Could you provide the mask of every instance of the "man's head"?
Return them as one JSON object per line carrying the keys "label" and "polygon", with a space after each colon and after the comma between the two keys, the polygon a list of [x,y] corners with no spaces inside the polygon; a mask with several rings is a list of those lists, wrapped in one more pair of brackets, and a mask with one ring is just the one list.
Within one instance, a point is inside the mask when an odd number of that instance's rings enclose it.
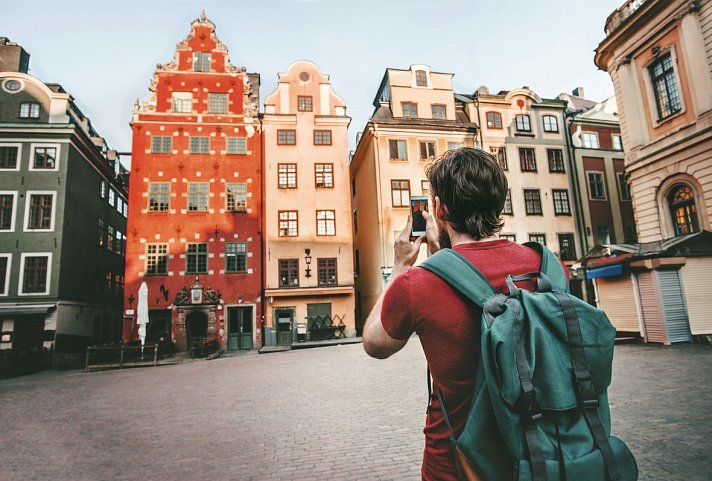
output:
{"label": "man's head", "polygon": [[426,168],[426,174],[429,180],[433,198],[438,197],[444,208],[442,218],[457,232],[466,233],[479,240],[493,235],[501,230],[503,223],[500,214],[503,209],[508,189],[508,183],[505,175],[496,159],[491,155],[479,149],[467,147],[463,147],[445,153]]}

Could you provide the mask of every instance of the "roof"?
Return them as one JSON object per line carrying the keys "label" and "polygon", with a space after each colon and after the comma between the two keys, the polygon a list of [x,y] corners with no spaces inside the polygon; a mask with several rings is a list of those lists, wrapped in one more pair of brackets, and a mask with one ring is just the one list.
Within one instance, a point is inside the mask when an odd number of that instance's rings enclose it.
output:
{"label": "roof", "polygon": [[567,112],[580,111],[584,111],[588,110],[592,108],[598,104],[597,102],[580,97],[565,93],[561,93],[557,98],[565,101],[568,103]]}
{"label": "roof", "polygon": [[460,109],[456,109],[456,121],[439,119],[417,118],[403,117],[395,118],[392,114],[392,112],[388,105],[382,104],[377,107],[369,122],[381,124],[389,124],[403,126],[421,127],[442,129],[443,128],[468,128],[477,129],[476,124],[471,121],[466,113]]}
{"label": "roof", "polygon": [[620,121],[618,114],[617,103],[615,97],[611,97],[601,102],[596,104],[591,108],[580,114],[576,115],[577,120],[582,120],[601,121],[619,123]]}

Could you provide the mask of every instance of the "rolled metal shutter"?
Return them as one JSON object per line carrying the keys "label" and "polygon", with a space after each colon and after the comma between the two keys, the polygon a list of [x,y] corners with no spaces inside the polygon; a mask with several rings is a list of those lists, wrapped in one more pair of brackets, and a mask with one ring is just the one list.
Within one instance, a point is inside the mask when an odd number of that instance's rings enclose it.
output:
{"label": "rolled metal shutter", "polygon": [[635,301],[634,286],[634,282],[632,276],[622,276],[620,277],[599,278],[595,279],[598,297],[599,307],[605,311],[611,322],[618,332],[640,332],[640,325]]}
{"label": "rolled metal shutter", "polygon": [[663,319],[657,292],[657,282],[653,270],[636,273],[636,277],[643,320],[644,337],[646,342],[667,343],[666,334],[663,323]]}
{"label": "rolled metal shutter", "polygon": [[[680,269],[680,277],[682,282],[690,329],[692,335],[708,335],[712,333],[712,298],[709,291],[712,284],[712,257],[688,257],[685,265]],[[712,29],[710,33],[712,36]]]}
{"label": "rolled metal shutter", "polygon": [[660,298],[661,298],[668,343],[685,342],[691,342],[691,337],[687,313],[678,270],[661,270],[656,272],[660,289]]}

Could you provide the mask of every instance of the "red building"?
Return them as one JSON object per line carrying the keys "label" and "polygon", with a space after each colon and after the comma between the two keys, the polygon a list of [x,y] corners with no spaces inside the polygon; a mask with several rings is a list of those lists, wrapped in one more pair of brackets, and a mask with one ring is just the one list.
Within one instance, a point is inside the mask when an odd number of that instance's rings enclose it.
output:
{"label": "red building", "polygon": [[259,97],[259,76],[230,64],[227,49],[215,36],[215,25],[203,15],[192,23],[190,35],[178,44],[172,62],[157,66],[150,88],[150,97],[141,104],[137,101],[132,123],[133,137],[126,254],[126,281],[124,299],[124,341],[138,338],[136,319],[140,284],[145,281],[148,287],[149,322],[146,341],[173,340],[178,351],[186,351],[197,342],[216,340],[223,349],[250,349],[261,346],[262,235],[260,230],[262,189],[260,162],[262,141],[258,115]]}

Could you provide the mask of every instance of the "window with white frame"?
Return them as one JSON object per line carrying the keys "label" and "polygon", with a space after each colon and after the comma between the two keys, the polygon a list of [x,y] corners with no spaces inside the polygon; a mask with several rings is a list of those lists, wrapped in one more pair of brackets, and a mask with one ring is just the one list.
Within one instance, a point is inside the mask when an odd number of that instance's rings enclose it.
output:
{"label": "window with white frame", "polygon": [[506,151],[506,146],[498,146],[496,147],[490,147],[490,154],[496,158],[502,170],[507,171],[508,167]]}
{"label": "window with white frame", "polygon": [[621,135],[616,134],[612,134],[612,141],[613,149],[618,151],[622,151],[623,149],[622,139]]}
{"label": "window with white frame", "polygon": [[410,199],[410,181],[405,179],[395,179],[391,180],[392,202],[392,207],[408,207]]}
{"label": "window with white frame", "polygon": [[418,116],[417,109],[417,104],[412,102],[402,102],[402,104],[403,117],[412,117],[414,118]]}
{"label": "window with white frame", "polygon": [[659,58],[652,64],[648,68],[651,79],[658,117],[658,120],[663,120],[673,115],[682,110],[682,105],[679,88],[673,63],[672,54],[669,52]]}
{"label": "window with white frame", "polygon": [[389,158],[392,160],[407,160],[407,145],[405,140],[389,140]]}
{"label": "window with white frame", "polygon": [[58,146],[34,146],[32,156],[32,162],[29,170],[55,170],[58,168],[57,164],[58,156],[57,158],[58,150]]}
{"label": "window with white frame", "polygon": [[9,191],[0,191],[0,231],[9,232],[14,231],[15,225],[16,206],[17,192]]}
{"label": "window with white frame", "polygon": [[28,191],[25,212],[25,230],[42,231],[52,231],[54,227],[55,202],[56,192],[50,192]]}
{"label": "window with white frame", "polygon": [[228,93],[208,93],[208,113],[228,113]]}
{"label": "window with white frame", "polygon": [[172,137],[168,136],[151,136],[151,153],[172,153]]}
{"label": "window with white frame", "polygon": [[315,166],[315,186],[318,188],[334,188],[334,168],[333,164],[329,163],[316,163]]}
{"label": "window with white frame", "polygon": [[226,210],[229,212],[247,212],[246,202],[247,196],[247,183],[226,183]]}
{"label": "window with white frame", "polygon": [[105,223],[103,219],[98,219],[98,244],[96,244],[100,247],[103,247],[105,242]]}
{"label": "window with white frame", "polygon": [[298,211],[278,211],[278,219],[279,237],[294,237],[298,236]]}
{"label": "window with white frame", "polygon": [[435,141],[422,141],[419,143],[420,147],[420,160],[433,160],[436,156],[436,145]]}
{"label": "window with white frame", "polygon": [[19,118],[39,118],[40,110],[40,104],[33,102],[26,102],[20,104]]}
{"label": "window with white frame", "polygon": [[49,294],[50,274],[50,270],[52,253],[21,253],[20,292],[21,295],[44,295]]}
{"label": "window with white frame", "polygon": [[242,242],[227,242],[225,245],[225,271],[228,273],[242,273],[247,272],[247,244]]}
{"label": "window with white frame", "polygon": [[546,245],[546,237],[544,233],[538,234],[539,233],[535,234],[530,234],[529,237],[529,241],[532,242],[537,242],[541,244]]}
{"label": "window with white frame", "polygon": [[173,92],[171,96],[172,104],[172,112],[177,113],[191,113],[193,109],[193,96],[191,92]]}
{"label": "window with white frame", "polygon": [[211,52],[193,52],[193,71],[200,72],[211,72]]}
{"label": "window with white frame", "polygon": [[558,132],[559,128],[558,127],[558,121],[556,116],[550,115],[543,115],[543,128],[545,132]]}
{"label": "window with white frame", "polygon": [[292,129],[278,129],[277,132],[277,141],[278,145],[296,145],[296,130]]}
{"label": "window with white frame", "polygon": [[226,154],[247,154],[247,139],[244,137],[227,137],[226,142]]}
{"label": "window with white frame", "polygon": [[107,226],[107,250],[109,251],[113,251],[114,249],[114,230],[113,226]]}
{"label": "window with white frame", "polygon": [[145,268],[145,275],[168,275],[168,243],[146,243]]}
{"label": "window with white frame", "polygon": [[532,129],[529,115],[525,114],[520,114],[515,116],[515,127],[516,131],[521,132],[531,132]]}
{"label": "window with white frame", "polygon": [[317,236],[335,236],[335,210],[317,210]]}
{"label": "window with white frame", "polygon": [[209,137],[200,136],[200,137],[195,136],[191,136],[189,140],[189,152],[192,154],[208,154],[209,152],[210,144]]}
{"label": "window with white frame", "polygon": [[0,170],[17,170],[19,167],[19,159],[20,145],[0,145]]}
{"label": "window with white frame", "polygon": [[208,212],[209,183],[205,182],[206,183],[188,183],[188,212]]}
{"label": "window with white frame", "polygon": [[516,234],[510,234],[502,233],[504,234],[499,234],[499,238],[505,239],[510,241],[512,242],[516,242]]}
{"label": "window with white frame", "polygon": [[278,164],[278,189],[293,189],[297,188],[297,164],[293,164]]}
{"label": "window with white frame", "polygon": [[114,207],[115,205],[115,199],[116,195],[115,191],[111,188],[109,186],[108,195],[108,202],[110,206]]}
{"label": "window with white frame", "polygon": [[583,132],[582,137],[583,147],[591,149],[598,149],[599,147],[598,137],[597,133],[591,132]]}
{"label": "window with white frame", "polygon": [[149,183],[148,200],[148,208],[149,212],[168,212],[170,203],[170,182],[156,182],[154,183]]}

